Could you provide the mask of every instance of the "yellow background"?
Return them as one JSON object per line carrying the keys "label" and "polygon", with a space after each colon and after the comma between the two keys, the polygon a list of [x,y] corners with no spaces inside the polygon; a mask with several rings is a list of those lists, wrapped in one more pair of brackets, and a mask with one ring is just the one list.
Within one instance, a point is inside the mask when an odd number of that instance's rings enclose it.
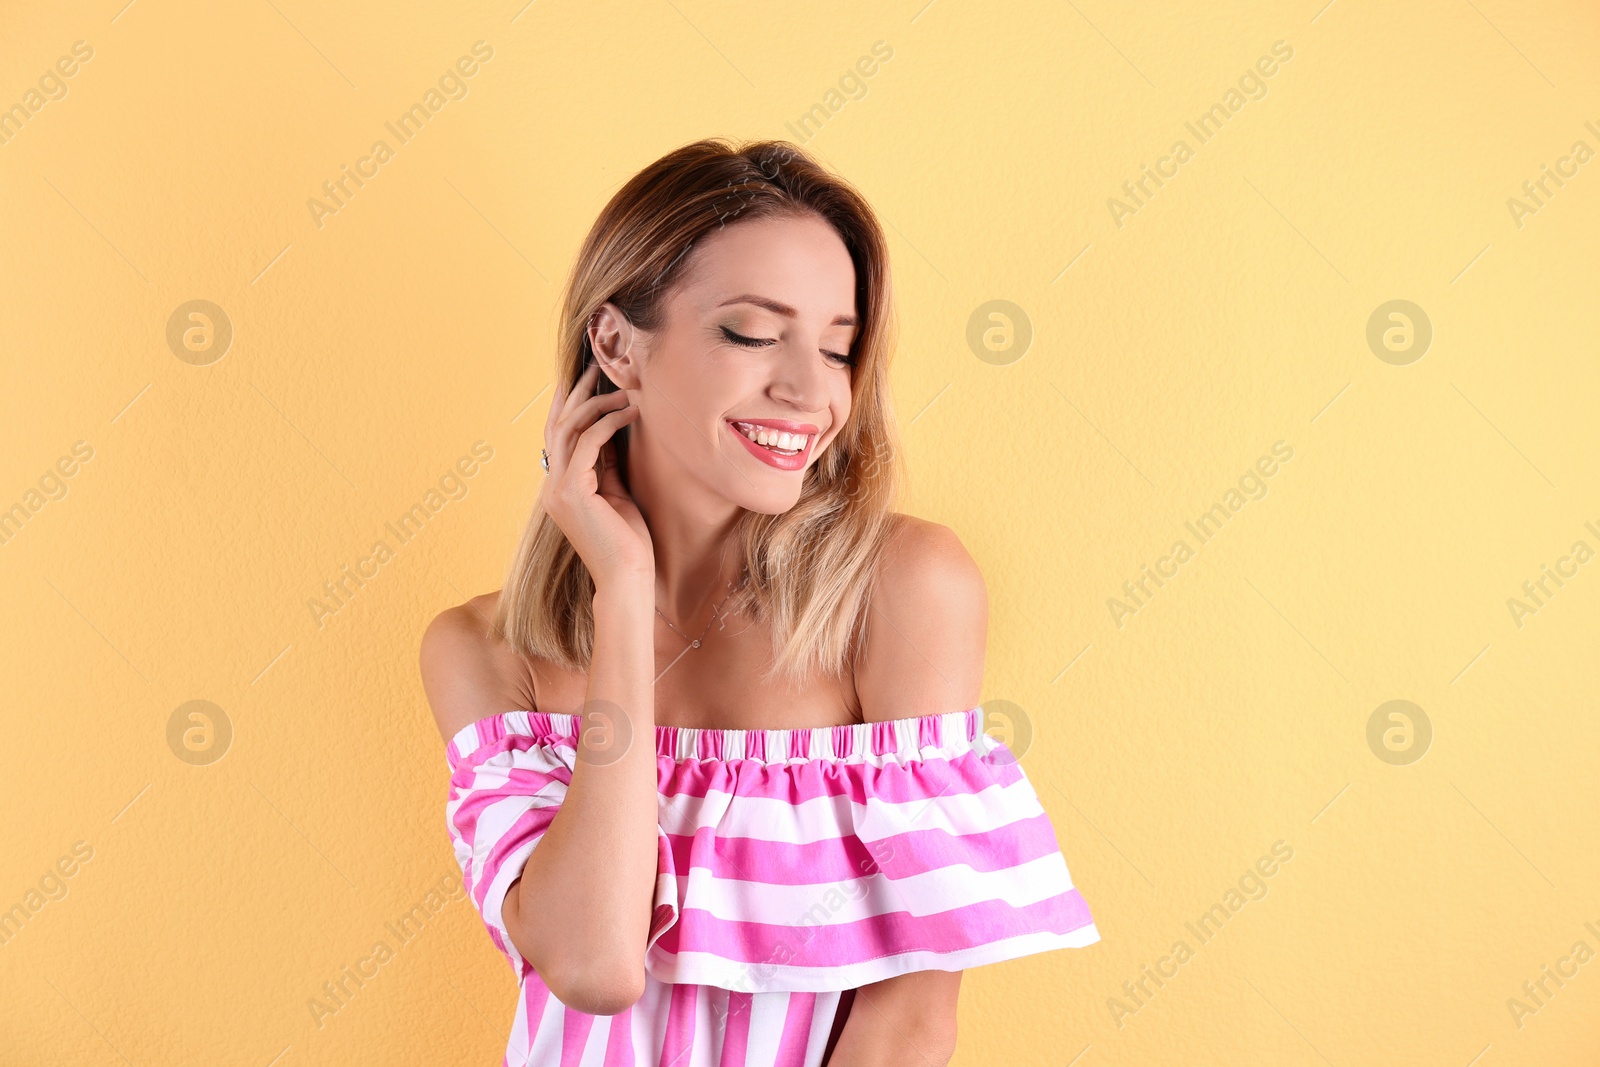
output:
{"label": "yellow background", "polygon": [[[1600,953],[1596,695],[1600,562],[1590,561],[1519,627],[1506,602],[1600,524],[1595,387],[1597,160],[1517,225],[1506,201],[1600,127],[1593,5],[1457,0],[1412,4],[973,4],[534,3],[330,6],[297,0],[8,5],[0,40],[0,106],[11,106],[81,39],[94,54],[0,151],[6,238],[0,244],[0,508],[19,503],[80,440],[93,454],[0,550],[6,671],[0,908],[20,902],[80,840],[93,855],[0,951],[0,1064],[498,1064],[512,1012],[513,978],[465,902],[451,902],[343,1008],[317,1026],[306,1004],[455,869],[442,818],[447,769],[415,670],[419,632],[441,608],[494,588],[537,489],[557,288],[593,216],[625,178],[667,150],[705,134],[782,138],[816,104],[829,114],[804,143],[863,190],[889,228],[904,332],[893,380],[916,483],[903,508],[954,527],[985,570],[993,608],[984,701],[1012,701],[1033,737],[1024,759],[1104,940],[968,972],[956,1063],[1589,1065],[1600,1040],[1600,961],[1591,958],[1521,1025],[1506,1004],[1581,941]],[[340,209],[317,225],[307,204],[480,39],[494,57]],[[1294,457],[1120,627],[1106,604],[1177,539],[1280,439]],[[307,605],[409,508],[443,505],[342,609],[318,621]],[[1397,367],[1367,347],[1368,316],[1394,298],[1424,308],[1435,336],[1422,359]],[[196,367],[167,346],[168,317],[196,298],[219,304],[235,332],[224,358]],[[1420,706],[1434,732],[1421,760],[1393,766],[1367,746],[1368,718],[1395,698]],[[167,744],[168,719],[188,700],[213,701],[234,730],[222,759],[191,766]],[[1294,54],[1207,144],[1184,130],[1280,39]],[[969,320],[988,300],[1012,301],[1032,325],[1031,346],[990,363],[968,346]],[[1294,854],[1206,945],[1185,931],[1281,839]],[[1182,137],[1194,156],[1120,227],[1106,202]],[[1194,955],[1120,1024],[1109,1003],[1182,938]],[[493,449],[455,500],[428,495],[478,440]],[[850,97],[830,92],[878,40],[894,51]]]}

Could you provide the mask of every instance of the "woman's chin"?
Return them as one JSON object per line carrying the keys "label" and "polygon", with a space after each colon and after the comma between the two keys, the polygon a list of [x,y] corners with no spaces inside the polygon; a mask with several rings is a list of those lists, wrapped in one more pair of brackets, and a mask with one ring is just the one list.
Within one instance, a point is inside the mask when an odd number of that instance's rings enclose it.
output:
{"label": "woman's chin", "polygon": [[746,485],[738,487],[740,491],[730,496],[730,500],[740,508],[761,514],[777,515],[785,513],[793,508],[799,499],[801,482],[799,478],[795,476],[792,487],[774,487],[770,489],[763,489]]}

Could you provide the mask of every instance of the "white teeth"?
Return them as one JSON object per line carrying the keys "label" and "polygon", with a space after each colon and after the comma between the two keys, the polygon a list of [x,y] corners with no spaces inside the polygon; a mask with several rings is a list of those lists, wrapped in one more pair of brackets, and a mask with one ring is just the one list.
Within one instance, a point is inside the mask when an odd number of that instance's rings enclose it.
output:
{"label": "white teeth", "polygon": [[757,443],[778,450],[797,452],[803,449],[810,435],[782,432],[745,423],[736,422],[733,424],[744,436]]}

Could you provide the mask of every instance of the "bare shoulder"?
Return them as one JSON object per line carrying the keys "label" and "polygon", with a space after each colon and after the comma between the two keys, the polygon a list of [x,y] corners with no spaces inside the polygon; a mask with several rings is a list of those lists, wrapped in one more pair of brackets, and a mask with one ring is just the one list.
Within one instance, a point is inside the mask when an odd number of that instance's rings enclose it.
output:
{"label": "bare shoulder", "polygon": [[532,673],[525,659],[489,632],[489,625],[498,604],[499,590],[448,608],[436,615],[422,633],[419,652],[419,666],[424,690],[442,738],[448,741],[465,726],[492,715],[511,710],[534,710]]}
{"label": "bare shoulder", "polygon": [[894,530],[878,562],[874,590],[861,656],[856,667],[856,692],[866,721],[966,710],[978,704],[981,691],[988,621],[988,593],[980,568],[955,532],[943,525],[913,516],[896,514]]}
{"label": "bare shoulder", "polygon": [[983,578],[977,564],[957,534],[947,526],[915,516],[895,512],[893,532],[879,561],[879,589],[903,595],[939,588],[953,589],[970,594],[983,588]]}

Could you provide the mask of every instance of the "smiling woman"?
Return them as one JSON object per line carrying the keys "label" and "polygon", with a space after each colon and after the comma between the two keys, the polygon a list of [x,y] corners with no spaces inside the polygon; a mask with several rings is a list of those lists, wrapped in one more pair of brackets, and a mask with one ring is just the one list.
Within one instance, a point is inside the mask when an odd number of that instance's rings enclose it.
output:
{"label": "smiling woman", "polygon": [[545,430],[548,476],[502,589],[440,613],[422,637],[421,670],[451,770],[446,819],[466,890],[521,988],[505,1064],[597,1063],[793,1067],[945,1064],[953,1053],[962,970],[1099,939],[1036,794],[1012,752],[980,729],[988,598],[980,571],[951,530],[891,511],[901,471],[888,387],[890,288],[884,234],[864,198],[790,144],[705,141],[672,152],[630,179],[598,216],[570,276],[558,327],[557,382]]}
{"label": "smiling woman", "polygon": [[[898,436],[887,414],[888,304],[887,257],[881,230],[864,201],[790,145],[778,141],[719,156],[701,143],[642,172],[607,205],[593,227],[569,279],[557,350],[574,353],[560,380],[576,382],[596,362],[593,405],[630,401],[638,415],[610,440],[604,454],[652,529],[666,502],[724,530],[697,532],[694,553],[727,540],[729,579],[749,575],[726,607],[731,614],[767,601],[778,657],[772,669],[796,682],[810,669],[840,673],[866,614],[864,580],[892,527],[890,507],[900,478]],[[553,580],[583,598],[582,566],[561,530],[549,520],[529,524],[501,614],[512,646],[579,665],[589,605],[561,605],[517,590],[516,576],[552,560],[575,576]],[[798,458],[755,446],[733,424],[743,422],[810,436]],[[689,577],[691,603],[673,617],[703,608],[714,566]],[[638,251],[623,280],[611,248]],[[812,624],[802,625],[798,612],[808,600],[819,610]],[[850,481],[854,496],[841,502],[829,490]],[[536,631],[563,618],[576,629]]]}

